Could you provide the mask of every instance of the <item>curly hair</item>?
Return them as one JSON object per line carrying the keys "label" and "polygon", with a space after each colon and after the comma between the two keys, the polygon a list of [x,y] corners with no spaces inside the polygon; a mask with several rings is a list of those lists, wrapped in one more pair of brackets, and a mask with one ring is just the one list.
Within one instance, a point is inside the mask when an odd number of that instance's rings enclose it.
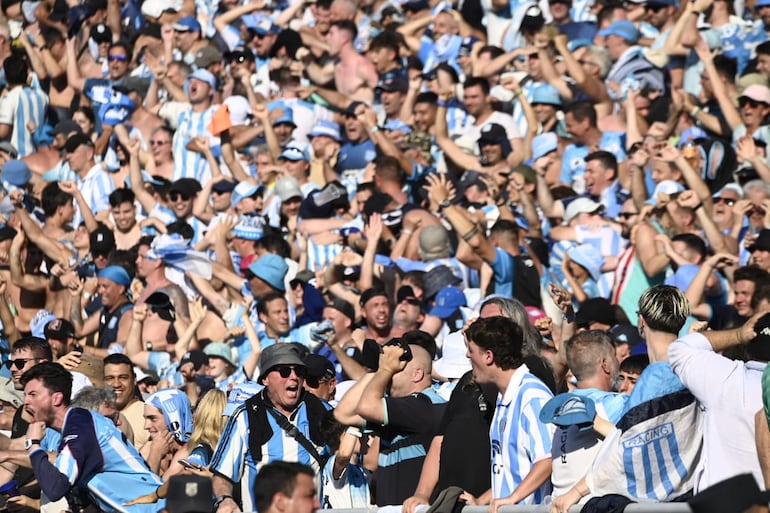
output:
{"label": "curly hair", "polygon": [[465,333],[467,341],[471,341],[484,350],[493,352],[495,364],[504,370],[519,368],[523,363],[522,347],[523,343],[523,332],[521,327],[510,318],[500,316],[479,319],[469,326]]}

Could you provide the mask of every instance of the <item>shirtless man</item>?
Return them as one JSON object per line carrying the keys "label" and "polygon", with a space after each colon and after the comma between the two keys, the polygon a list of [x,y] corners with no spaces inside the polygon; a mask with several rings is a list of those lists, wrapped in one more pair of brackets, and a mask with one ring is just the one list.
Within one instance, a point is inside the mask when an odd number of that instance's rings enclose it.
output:
{"label": "shirtless man", "polygon": [[116,249],[121,250],[129,250],[135,246],[139,241],[141,237],[141,229],[137,220],[135,202],[135,195],[131,189],[124,188],[114,190],[110,195],[109,200],[112,220],[114,221],[114,232],[116,245]]}
{"label": "shirtless man", "polygon": [[130,125],[140,132],[145,146],[149,146],[149,142],[155,130],[164,125],[163,120],[159,117],[148,110],[143,105],[144,99],[147,95],[149,87],[149,82],[137,77],[130,76],[123,79],[120,86],[115,86],[115,90],[119,91],[125,94],[135,103],[136,107],[131,114],[127,124]]}
{"label": "shirtless man", "polygon": [[[137,269],[137,276],[145,282],[145,287],[136,300],[136,304],[143,304],[150,295],[156,292],[163,292],[168,295],[175,309],[176,315],[189,323],[189,312],[187,299],[181,288],[169,280],[166,276],[166,266],[162,260],[148,257],[152,240],[148,236],[140,239],[136,263]],[[143,324],[142,341],[166,340],[171,322],[160,317],[153,315],[146,318]]]}
{"label": "shirtless man", "polygon": [[360,101],[371,103],[374,99],[374,89],[379,81],[376,69],[370,60],[359,54],[354,48],[353,43],[357,35],[357,28],[351,20],[340,20],[332,23],[331,27],[326,37],[330,55],[337,58],[337,63],[334,67],[334,79],[336,91],[321,90],[317,92],[336,105],[343,107],[352,101]]}

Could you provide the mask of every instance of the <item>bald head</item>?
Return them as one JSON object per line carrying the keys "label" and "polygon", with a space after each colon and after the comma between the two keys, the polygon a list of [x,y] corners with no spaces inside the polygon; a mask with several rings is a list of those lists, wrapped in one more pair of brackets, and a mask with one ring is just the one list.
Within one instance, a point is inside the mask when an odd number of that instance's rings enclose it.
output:
{"label": "bald head", "polygon": [[412,353],[413,357],[402,371],[395,374],[391,380],[390,395],[394,397],[405,397],[415,393],[421,392],[431,385],[431,377],[432,361],[430,355],[427,350],[418,345],[410,344],[409,347]]}

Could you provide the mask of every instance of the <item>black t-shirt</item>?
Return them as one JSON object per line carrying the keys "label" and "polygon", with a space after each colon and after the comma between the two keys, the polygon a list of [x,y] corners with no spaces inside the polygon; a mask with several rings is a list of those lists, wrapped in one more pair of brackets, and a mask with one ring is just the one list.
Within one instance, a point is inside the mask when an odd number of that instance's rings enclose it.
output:
{"label": "black t-shirt", "polygon": [[374,491],[375,503],[379,506],[403,504],[404,500],[413,495],[421,473],[423,461],[446,408],[446,403],[435,404],[424,392],[400,398],[386,398],[387,412],[387,425],[374,427],[380,436],[380,465],[374,476]]}
{"label": "black t-shirt", "polygon": [[[16,411],[13,418],[11,430],[11,439],[17,439],[26,437],[29,424],[22,418],[23,406]],[[19,487],[26,485],[34,479],[34,475],[31,468],[27,468],[18,466],[14,474],[14,479]]]}
{"label": "black t-shirt", "polygon": [[495,406],[495,391],[490,391],[489,397],[484,395],[480,386],[475,383],[469,370],[460,380],[454,388],[437,433],[444,436],[440,456],[439,477],[431,499],[449,486],[459,486],[475,496],[479,496],[490,488],[490,452],[489,429]]}
{"label": "black t-shirt", "polygon": [[712,309],[712,315],[707,326],[713,330],[723,330],[735,328],[742,326],[746,322],[748,318],[739,315],[733,305],[721,305]]}

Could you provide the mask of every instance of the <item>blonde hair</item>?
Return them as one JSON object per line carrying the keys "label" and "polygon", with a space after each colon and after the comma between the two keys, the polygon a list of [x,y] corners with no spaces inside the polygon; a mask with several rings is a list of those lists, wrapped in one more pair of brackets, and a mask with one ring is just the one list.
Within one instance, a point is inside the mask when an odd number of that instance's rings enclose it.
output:
{"label": "blonde hair", "polygon": [[198,445],[208,445],[211,449],[215,448],[224,429],[226,418],[222,416],[227,402],[227,396],[223,391],[216,389],[211,389],[201,398],[195,410],[193,418],[193,431],[187,446],[191,452]]}

